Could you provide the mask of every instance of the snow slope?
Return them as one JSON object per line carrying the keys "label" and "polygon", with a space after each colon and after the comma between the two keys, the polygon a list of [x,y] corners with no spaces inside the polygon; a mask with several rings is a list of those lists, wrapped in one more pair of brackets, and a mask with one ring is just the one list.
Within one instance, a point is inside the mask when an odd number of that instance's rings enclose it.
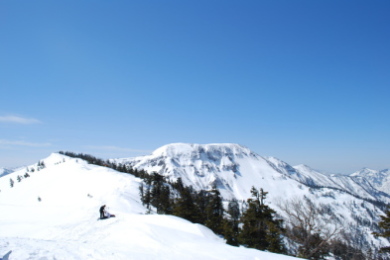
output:
{"label": "snow slope", "polygon": [[[218,237],[207,228],[173,216],[161,215],[143,215],[146,210],[140,203],[138,187],[140,180],[130,175],[120,173],[107,168],[91,165],[80,159],[74,159],[58,154],[53,154],[43,160],[46,167],[42,169],[37,165],[29,166],[34,172],[28,172],[29,176],[17,181],[18,176],[25,176],[26,170],[19,170],[0,178],[0,258],[12,249],[10,259],[67,259],[106,259],[225,259],[284,260],[296,258],[239,247],[233,247],[225,244],[222,238]],[[106,203],[112,213],[118,217],[105,220],[97,220],[99,207]],[[14,179],[14,186],[10,187],[10,179]]]}
{"label": "snow slope", "polygon": [[384,214],[382,210],[371,202],[386,203],[390,202],[389,195],[377,190],[367,181],[358,182],[350,176],[328,176],[305,166],[293,167],[274,157],[261,157],[247,148],[236,144],[194,144],[176,143],[166,145],[155,150],[151,155],[113,160],[119,163],[128,164],[137,169],[143,169],[150,173],[154,171],[174,180],[180,177],[185,185],[191,185],[196,189],[208,189],[215,184],[225,201],[234,198],[242,201],[250,197],[251,187],[262,188],[268,192],[267,202],[282,216],[287,219],[287,215],[281,209],[280,205],[293,201],[301,201],[308,200],[315,204],[323,213],[317,221],[331,229],[339,229],[355,237],[359,248],[381,247],[389,243],[383,240],[374,238],[371,233],[376,224],[380,220],[379,216]]}

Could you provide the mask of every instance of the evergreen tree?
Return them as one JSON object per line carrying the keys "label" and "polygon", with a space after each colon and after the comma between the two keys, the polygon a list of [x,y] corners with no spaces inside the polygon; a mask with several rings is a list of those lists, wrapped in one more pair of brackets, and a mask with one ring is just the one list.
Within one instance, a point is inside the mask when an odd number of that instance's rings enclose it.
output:
{"label": "evergreen tree", "polygon": [[146,179],[144,180],[145,184],[145,186],[142,182],[139,188],[140,190],[140,195],[142,204],[150,211],[151,209],[151,179]]}
{"label": "evergreen tree", "polygon": [[41,169],[45,168],[45,164],[44,161],[39,161],[37,165],[38,166],[38,170]]}
{"label": "evergreen tree", "polygon": [[145,205],[145,201],[143,200],[145,200],[145,196],[144,191],[145,193],[144,189],[144,185],[142,181],[139,187],[139,192],[141,193],[139,193],[142,204]]}
{"label": "evergreen tree", "polygon": [[160,206],[159,209],[162,214],[172,214],[172,212],[171,195],[170,187],[168,185],[164,185],[161,190]]}
{"label": "evergreen tree", "polygon": [[209,196],[208,203],[205,210],[206,216],[206,220],[205,225],[218,234],[222,234],[223,215],[224,211],[222,203],[222,199],[219,190],[214,187],[211,191]]}
{"label": "evergreen tree", "polygon": [[170,196],[170,191],[169,187],[166,183],[165,177],[163,175],[156,173],[158,172],[153,172],[150,177],[152,186],[151,191],[151,203],[156,209],[158,214],[167,214],[171,213]]}
{"label": "evergreen tree", "polygon": [[177,199],[174,204],[173,209],[173,214],[179,217],[181,217],[195,223],[202,223],[201,220],[201,214],[199,210],[199,209],[194,202],[193,196],[194,192],[191,186],[189,187],[183,187],[182,191],[180,194],[180,198]]}
{"label": "evergreen tree", "polygon": [[239,231],[240,208],[238,201],[234,198],[229,202],[228,207],[227,213],[230,215],[230,219],[224,219],[223,226],[224,238],[226,239],[226,243],[230,245],[237,246],[239,245],[238,239]]}
{"label": "evergreen tree", "polygon": [[230,215],[232,220],[238,222],[241,214],[240,211],[240,207],[238,201],[234,198],[229,202],[228,206],[228,210],[227,211],[229,215]]}
{"label": "evergreen tree", "polygon": [[[390,237],[390,208],[388,208],[385,213],[387,215],[383,216],[379,216],[381,217],[381,220],[378,225],[382,230],[381,232],[373,232],[374,235],[377,236],[383,237],[389,239]],[[379,250],[381,250],[381,252],[390,252],[390,247],[383,247]]]}
{"label": "evergreen tree", "polygon": [[281,235],[281,220],[274,220],[278,223],[270,222],[268,222],[268,230],[266,240],[267,240],[269,244],[267,249],[271,252],[278,253],[286,253],[286,249],[282,240]]}
{"label": "evergreen tree", "polygon": [[199,223],[206,224],[208,217],[206,213],[206,210],[209,204],[209,200],[210,198],[209,193],[205,190],[201,190],[195,194],[195,202],[197,209],[198,207],[199,212],[201,212],[204,214],[200,214],[199,219]]}
{"label": "evergreen tree", "polygon": [[172,185],[179,193],[182,193],[184,189],[184,185],[180,176]]}
{"label": "evergreen tree", "polygon": [[243,214],[240,221],[243,223],[243,227],[239,235],[239,241],[246,246],[262,250],[267,250],[280,253],[285,251],[284,248],[281,236],[282,228],[281,224],[282,224],[281,220],[274,219],[275,211],[269,207],[264,203],[266,198],[267,193],[262,188],[258,192],[253,186],[251,190],[252,198],[247,200],[248,206],[247,210]]}
{"label": "evergreen tree", "polygon": [[225,219],[223,221],[223,231],[224,239],[226,240],[226,244],[228,244],[234,246],[239,246],[239,242],[238,238],[239,234],[239,227],[233,220]]}

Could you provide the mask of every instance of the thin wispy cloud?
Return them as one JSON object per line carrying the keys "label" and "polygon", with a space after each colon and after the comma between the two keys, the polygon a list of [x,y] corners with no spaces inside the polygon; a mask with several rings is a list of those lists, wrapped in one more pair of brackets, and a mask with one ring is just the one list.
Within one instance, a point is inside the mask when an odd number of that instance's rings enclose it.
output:
{"label": "thin wispy cloud", "polygon": [[40,123],[42,122],[34,118],[29,118],[17,116],[0,116],[0,123],[9,123],[26,124],[33,124]]}
{"label": "thin wispy cloud", "polygon": [[0,146],[18,146],[35,147],[46,147],[51,146],[51,143],[38,143],[22,141],[16,141],[0,139]]}

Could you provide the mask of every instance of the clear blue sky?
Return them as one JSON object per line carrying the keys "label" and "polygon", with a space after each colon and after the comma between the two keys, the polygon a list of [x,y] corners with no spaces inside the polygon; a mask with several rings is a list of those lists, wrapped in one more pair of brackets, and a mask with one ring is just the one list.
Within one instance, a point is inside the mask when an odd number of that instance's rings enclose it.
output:
{"label": "clear blue sky", "polygon": [[390,1],[290,0],[280,1],[262,0],[234,1],[221,0],[173,1],[125,1],[73,0],[61,1],[1,0],[0,6],[0,167],[11,167],[34,163],[54,152],[62,150],[87,153],[103,158],[128,157],[147,154],[165,144],[176,142],[201,143],[239,143],[264,156],[274,156],[293,165],[303,163],[317,169],[333,172],[351,173],[365,166],[378,170],[390,167]]}

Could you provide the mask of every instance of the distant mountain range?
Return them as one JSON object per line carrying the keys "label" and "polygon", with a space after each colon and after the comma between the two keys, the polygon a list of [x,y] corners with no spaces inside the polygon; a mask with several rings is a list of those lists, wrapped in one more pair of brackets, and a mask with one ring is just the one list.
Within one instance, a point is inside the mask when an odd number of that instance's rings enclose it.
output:
{"label": "distant mountain range", "polygon": [[7,175],[13,172],[14,170],[4,168],[0,168],[0,177]]}
{"label": "distant mountain range", "polygon": [[363,182],[367,181],[376,189],[389,194],[390,192],[390,169],[386,169],[379,171],[373,170],[366,168],[361,169],[361,170],[354,173],[350,175],[352,178],[358,182]]}
{"label": "distant mountain range", "polygon": [[158,148],[150,155],[130,158],[112,159],[114,162],[130,165],[134,168],[162,174],[172,181],[180,177],[184,184],[193,186],[197,190],[210,188],[216,186],[225,200],[230,200],[234,198],[241,201],[245,200],[251,196],[250,191],[251,187],[262,188],[268,192],[269,203],[281,215],[287,218],[286,213],[282,209],[282,204],[289,203],[295,200],[309,200],[319,208],[326,209],[326,213],[319,217],[319,222],[322,216],[324,220],[332,216],[333,222],[327,224],[341,227],[342,233],[348,234],[352,237],[359,236],[354,242],[357,247],[368,249],[374,245],[378,248],[380,244],[389,243],[373,237],[372,230],[376,228],[385,207],[390,202],[389,185],[389,170],[377,171],[366,169],[356,172],[348,176],[344,175],[328,175],[312,169],[305,165],[292,166],[274,157],[263,157],[255,153],[248,148],[237,144],[197,144],[175,143]]}
{"label": "distant mountain range", "polygon": [[[291,166],[285,162],[274,157],[263,157],[251,151],[250,149],[237,144],[208,144],[204,145],[194,144],[177,143],[163,146],[154,151],[151,155],[118,159],[111,159],[116,162],[128,164],[137,169],[143,169],[149,172],[155,171],[173,180],[181,177],[186,184],[198,189],[206,189],[216,184],[221,190],[226,198],[233,197],[245,200],[250,195],[249,191],[252,185],[268,186],[270,183],[262,180],[271,180],[279,181],[288,179],[312,188],[328,188],[345,192],[357,197],[370,200],[380,201],[385,203],[390,202],[390,173],[389,169],[378,171],[365,168],[350,175],[329,175],[313,169],[306,165]],[[248,179],[258,181],[256,182],[248,181]]]}
{"label": "distant mountain range", "polygon": [[[261,188],[268,193],[266,202],[289,225],[290,214],[286,209],[293,210],[296,203],[304,202],[316,208],[315,224],[320,232],[336,231],[337,236],[348,244],[365,252],[376,251],[381,247],[390,245],[389,241],[372,236],[372,232],[379,230],[377,225],[390,201],[389,186],[390,188],[389,169],[379,171],[363,169],[350,175],[331,175],[322,173],[305,165],[292,166],[281,160],[274,157],[264,157],[255,153],[248,148],[237,144],[198,144],[174,143],[157,148],[151,155],[110,160],[114,162],[129,165],[136,169],[159,173],[174,181],[181,177],[184,184],[198,190],[208,190],[215,187],[219,190],[226,206],[229,200],[237,199],[243,209],[247,199],[251,197],[251,187]],[[84,232],[84,227],[88,226],[98,206],[106,201],[124,216],[129,219],[146,209],[141,205],[138,188],[141,182],[138,178],[126,175],[105,167],[90,165],[83,160],[53,153],[49,158],[43,159],[44,165],[37,164],[13,171],[0,168],[0,208],[8,214],[0,216],[3,223],[1,227],[6,237],[0,236],[0,241],[9,241],[9,237],[40,238],[28,251],[38,252],[42,241],[50,239],[54,239],[51,234],[41,233],[42,228],[50,228],[60,233],[65,231],[69,225],[69,219],[63,215],[70,213],[79,215],[71,224],[74,234],[82,234],[88,242],[88,247],[94,250],[95,233],[103,237],[98,230],[92,229]],[[26,209],[34,211],[34,221],[42,227],[38,230],[23,213]],[[68,256],[74,247],[68,248],[62,243],[57,255]],[[114,226],[121,230],[123,225],[129,222],[119,218]],[[41,209],[55,215],[41,220]],[[125,255],[135,253],[126,247],[121,248]],[[62,222],[50,222],[58,217]],[[150,249],[142,244],[144,252]],[[148,224],[143,224],[146,230],[150,229]],[[12,178],[15,187],[9,186]],[[121,244],[119,236],[115,243]],[[105,255],[104,251],[100,250],[99,255]],[[79,223],[79,217],[85,221]],[[68,238],[62,236],[61,241]],[[28,230],[20,228],[26,226]],[[87,256],[80,252],[80,256]],[[15,240],[15,245],[20,242]]]}

